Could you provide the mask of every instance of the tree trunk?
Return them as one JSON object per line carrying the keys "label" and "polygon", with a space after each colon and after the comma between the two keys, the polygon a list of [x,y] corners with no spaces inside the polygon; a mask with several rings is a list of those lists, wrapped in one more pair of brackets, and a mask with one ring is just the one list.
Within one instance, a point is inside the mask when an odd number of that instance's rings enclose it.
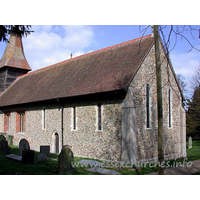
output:
{"label": "tree trunk", "polygon": [[159,36],[158,25],[154,25],[153,27],[154,31],[155,50],[156,68],[157,89],[157,101],[158,119],[158,163],[159,161],[158,175],[163,175],[164,173],[164,169],[162,165],[164,161],[164,157],[163,138],[163,119],[162,94],[162,86],[161,67],[160,57],[159,40]]}

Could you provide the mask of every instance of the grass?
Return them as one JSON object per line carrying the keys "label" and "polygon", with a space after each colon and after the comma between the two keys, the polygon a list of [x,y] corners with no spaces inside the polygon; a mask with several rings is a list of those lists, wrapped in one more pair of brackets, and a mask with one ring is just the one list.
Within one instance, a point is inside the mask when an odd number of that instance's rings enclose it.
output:
{"label": "grass", "polygon": [[[200,140],[193,140],[192,145],[192,149],[188,149],[187,147],[187,156],[189,161],[191,161],[195,160],[200,159]],[[188,146],[188,143],[187,144]]]}
{"label": "grass", "polygon": [[[0,154],[0,175],[13,175],[17,172],[21,172],[24,175],[58,175],[58,154],[51,154],[51,158],[47,158],[47,162],[42,164],[43,163],[37,163],[37,157],[39,154],[39,152],[35,151],[35,157],[34,164],[27,164],[23,165],[23,164],[12,161],[5,159],[5,155]],[[149,166],[149,164],[145,166],[147,167],[140,167],[135,169],[131,168],[118,169],[113,167],[112,169],[117,171],[123,175],[142,175],[155,172],[158,170],[158,166],[154,167]],[[193,147],[194,148],[190,149],[187,148],[187,156],[188,160],[186,161],[193,161],[199,159],[200,159],[200,140],[195,140],[197,141],[193,141]],[[70,175],[90,175],[99,174],[97,173],[88,172],[85,167],[75,167],[75,168],[74,172],[69,174]],[[14,146],[11,145],[12,151],[13,154],[20,155],[20,152],[18,147]],[[74,157],[74,163],[75,163],[83,159],[84,158],[78,157]],[[183,162],[185,158],[180,158],[182,159],[177,159],[176,162]],[[172,166],[175,161],[173,160],[171,160],[167,162]],[[194,175],[200,175],[200,172],[199,172]]]}
{"label": "grass", "polygon": [[[47,162],[45,163],[37,163],[37,157],[39,154],[39,152],[35,151],[34,162],[34,164],[23,164],[8,160],[9,159],[5,159],[5,155],[2,155],[0,151],[0,175],[13,175],[17,172],[19,172],[23,174],[24,175],[58,175],[58,154],[51,154],[51,158],[47,158]],[[93,175],[96,173],[89,172],[84,169],[86,168],[75,168],[74,172],[70,174],[79,175],[85,175],[83,174],[89,175]],[[20,151],[18,147],[11,145],[12,151],[13,154],[20,155]],[[81,160],[83,158],[75,157],[74,158],[74,162],[77,162]]]}

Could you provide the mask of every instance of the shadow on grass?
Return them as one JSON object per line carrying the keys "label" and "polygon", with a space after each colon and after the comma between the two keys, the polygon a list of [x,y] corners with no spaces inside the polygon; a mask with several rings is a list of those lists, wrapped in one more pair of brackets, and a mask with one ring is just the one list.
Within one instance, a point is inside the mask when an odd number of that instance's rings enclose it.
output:
{"label": "shadow on grass", "polygon": [[[58,154],[51,154],[51,158],[47,158],[47,162],[45,163],[37,163],[37,157],[40,153],[36,151],[35,152],[34,164],[23,164],[12,161],[5,159],[5,155],[0,154],[0,175],[13,175],[17,173],[19,173],[23,175],[58,175]],[[114,170],[122,174],[123,175],[143,175],[151,173],[158,171],[158,166],[154,167],[150,167],[148,163],[145,167],[139,167],[135,169],[131,168],[126,168],[122,169],[112,168],[112,170]],[[190,149],[187,148],[187,155],[188,161],[191,161],[195,160],[200,159],[200,140],[195,140],[197,141],[193,141],[193,147],[194,148]],[[69,173],[68,175],[94,175],[99,173],[87,172],[87,168],[81,167],[75,167],[75,169],[73,173]],[[20,151],[18,147],[11,145],[12,151],[13,154],[20,155]],[[84,158],[78,157],[74,157],[74,162],[78,162]],[[183,158],[175,160],[177,162],[183,162],[185,158]],[[168,165],[172,166],[174,162],[174,160],[171,160],[167,162],[170,164]],[[93,159],[89,159],[87,160],[91,160]],[[200,173],[196,173],[196,174],[200,174]]]}

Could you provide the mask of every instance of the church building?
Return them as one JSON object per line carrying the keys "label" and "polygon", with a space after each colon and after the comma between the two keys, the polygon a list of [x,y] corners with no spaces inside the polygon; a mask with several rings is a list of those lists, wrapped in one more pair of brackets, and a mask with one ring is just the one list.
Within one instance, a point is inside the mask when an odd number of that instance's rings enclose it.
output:
{"label": "church building", "polygon": [[[29,143],[31,149],[39,151],[41,146],[49,145],[52,153],[59,153],[64,145],[71,146],[74,156],[105,160],[129,162],[133,163],[147,161],[156,161],[158,156],[157,103],[155,52],[153,35],[149,35],[69,59],[38,70],[32,71],[25,57],[21,38],[12,34],[0,62],[0,132],[6,136],[13,135],[13,145],[18,146],[20,139],[25,138]],[[174,159],[186,156],[186,115],[182,103],[184,97],[170,61],[161,42],[160,44],[161,58],[163,109],[164,153],[165,159]]]}

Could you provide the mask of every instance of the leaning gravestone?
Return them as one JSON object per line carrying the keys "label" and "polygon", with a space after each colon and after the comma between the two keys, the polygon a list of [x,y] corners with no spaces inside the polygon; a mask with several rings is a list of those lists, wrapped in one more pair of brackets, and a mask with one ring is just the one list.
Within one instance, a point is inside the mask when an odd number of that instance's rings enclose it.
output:
{"label": "leaning gravestone", "polygon": [[47,161],[47,155],[46,157],[45,153],[40,153],[37,158],[37,162],[40,163],[46,163]]}
{"label": "leaning gravestone", "polygon": [[191,149],[192,147],[192,137],[190,136],[188,140],[188,148]]}
{"label": "leaning gravestone", "polygon": [[50,157],[50,146],[48,145],[43,145],[45,146],[40,146],[40,153],[43,153],[47,156],[45,157]]}
{"label": "leaning gravestone", "polygon": [[65,147],[63,147],[63,148],[60,154],[59,153],[58,164],[58,169],[59,173],[68,173],[73,172],[74,168],[72,167],[73,159],[73,153],[69,148]]}
{"label": "leaning gravestone", "polygon": [[19,143],[20,153],[21,157],[22,155],[23,150],[30,150],[30,146],[27,140],[25,139],[21,139]]}

